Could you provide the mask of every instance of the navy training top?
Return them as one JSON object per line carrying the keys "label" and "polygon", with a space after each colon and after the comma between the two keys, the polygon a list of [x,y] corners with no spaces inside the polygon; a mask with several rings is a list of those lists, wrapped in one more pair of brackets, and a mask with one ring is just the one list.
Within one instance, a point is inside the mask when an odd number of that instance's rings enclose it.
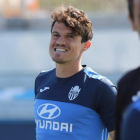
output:
{"label": "navy training top", "polygon": [[[130,105],[127,109],[124,114],[123,119],[121,126],[121,140],[140,140],[140,98],[139,100],[135,102],[130,104]],[[140,92],[139,90],[139,94],[140,96]]]}
{"label": "navy training top", "polygon": [[114,114],[115,110],[115,94],[116,90],[111,82],[106,78],[98,74],[88,67],[86,67],[74,75],[70,77],[66,78],[60,78],[56,77],[56,69],[45,72],[40,73],[37,77],[35,83],[35,97],[34,110],[36,126],[36,136],[37,140],[108,140],[108,132],[113,131],[115,128]]}

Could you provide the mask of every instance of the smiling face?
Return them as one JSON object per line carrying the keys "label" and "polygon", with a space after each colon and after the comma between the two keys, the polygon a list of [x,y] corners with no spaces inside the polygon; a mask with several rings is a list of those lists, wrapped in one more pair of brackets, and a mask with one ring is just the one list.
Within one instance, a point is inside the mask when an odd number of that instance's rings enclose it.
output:
{"label": "smiling face", "polygon": [[81,43],[82,37],[80,36],[74,36],[72,28],[68,27],[62,22],[56,22],[53,27],[52,31],[50,44],[49,48],[49,52],[52,59],[54,61],[59,64],[74,63],[78,63],[81,59],[82,54],[85,50],[84,46],[85,48],[86,43]]}

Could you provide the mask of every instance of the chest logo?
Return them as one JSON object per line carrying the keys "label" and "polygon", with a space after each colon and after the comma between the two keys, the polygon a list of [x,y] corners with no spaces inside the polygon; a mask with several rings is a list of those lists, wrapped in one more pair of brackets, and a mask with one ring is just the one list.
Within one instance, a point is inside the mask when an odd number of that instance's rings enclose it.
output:
{"label": "chest logo", "polygon": [[40,92],[42,92],[50,88],[48,87],[44,87],[44,89],[40,89]]}
{"label": "chest logo", "polygon": [[78,96],[81,89],[80,90],[79,86],[74,86],[76,87],[72,87],[68,95],[69,100],[73,100]]}
{"label": "chest logo", "polygon": [[39,106],[37,110],[37,114],[42,118],[47,119],[53,119],[58,117],[61,113],[61,111],[59,107],[53,104],[45,103],[47,104],[43,104]]}

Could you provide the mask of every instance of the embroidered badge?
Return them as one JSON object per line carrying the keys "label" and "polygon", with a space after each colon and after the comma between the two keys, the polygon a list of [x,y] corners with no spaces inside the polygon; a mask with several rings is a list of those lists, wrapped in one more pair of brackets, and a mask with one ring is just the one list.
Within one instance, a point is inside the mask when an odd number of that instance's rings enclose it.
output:
{"label": "embroidered badge", "polygon": [[81,89],[80,90],[79,86],[74,86],[76,87],[72,87],[68,95],[69,100],[74,100],[78,95]]}

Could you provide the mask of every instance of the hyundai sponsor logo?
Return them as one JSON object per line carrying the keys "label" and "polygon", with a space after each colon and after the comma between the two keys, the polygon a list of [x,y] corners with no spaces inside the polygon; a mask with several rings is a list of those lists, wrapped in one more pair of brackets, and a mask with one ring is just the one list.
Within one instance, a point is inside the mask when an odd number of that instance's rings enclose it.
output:
{"label": "hyundai sponsor logo", "polygon": [[42,118],[47,119],[53,119],[58,117],[61,113],[61,111],[59,107],[53,104],[45,103],[47,104],[43,104],[39,106],[37,110],[37,114]]}
{"label": "hyundai sponsor logo", "polygon": [[[37,114],[42,118],[40,119],[35,119],[36,124],[36,128],[49,130],[58,131],[73,132],[73,124],[67,123],[68,122],[63,122],[63,119],[60,123],[60,121],[56,122],[56,121],[50,119],[52,119],[57,118],[61,113],[61,111],[59,107],[53,104],[48,103],[40,105],[37,109]],[[50,120],[48,120],[49,118]]]}
{"label": "hyundai sponsor logo", "polygon": [[73,132],[73,124],[72,124],[61,122],[50,121],[44,120],[35,119],[36,124],[36,128],[44,129],[49,130],[53,130],[57,131],[55,130],[60,131],[69,132]]}

